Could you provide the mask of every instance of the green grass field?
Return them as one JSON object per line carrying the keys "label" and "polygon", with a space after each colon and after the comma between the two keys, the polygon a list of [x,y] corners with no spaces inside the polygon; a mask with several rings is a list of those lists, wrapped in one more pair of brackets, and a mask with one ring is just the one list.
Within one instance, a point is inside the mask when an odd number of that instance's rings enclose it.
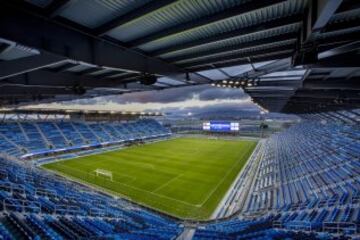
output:
{"label": "green grass field", "polygon": [[[211,215],[246,162],[256,145],[256,141],[232,140],[214,140],[202,138],[178,138],[165,141],[131,147],[124,149],[47,164],[42,167],[102,188],[142,204],[181,218],[202,219],[208,219]],[[113,180],[103,176],[96,176],[94,172],[97,168],[112,171]]]}

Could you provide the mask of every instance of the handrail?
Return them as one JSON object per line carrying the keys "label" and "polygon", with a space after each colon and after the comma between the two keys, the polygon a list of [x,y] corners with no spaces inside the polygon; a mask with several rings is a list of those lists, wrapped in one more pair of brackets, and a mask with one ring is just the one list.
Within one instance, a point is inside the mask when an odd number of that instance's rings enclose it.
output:
{"label": "handrail", "polygon": [[322,227],[323,231],[332,232],[335,230],[337,234],[342,233],[346,230],[350,230],[353,234],[354,233],[358,232],[358,225],[352,222],[323,222],[323,223]]}
{"label": "handrail", "polygon": [[[27,212],[29,209],[34,210],[38,210],[36,211],[40,213],[41,211],[41,205],[39,202],[27,200],[22,199],[10,198],[5,198],[3,201],[3,203],[4,209],[8,209],[10,207],[20,207],[22,212]],[[20,203],[20,204],[13,203],[13,201]],[[32,205],[34,206],[29,206]]]}

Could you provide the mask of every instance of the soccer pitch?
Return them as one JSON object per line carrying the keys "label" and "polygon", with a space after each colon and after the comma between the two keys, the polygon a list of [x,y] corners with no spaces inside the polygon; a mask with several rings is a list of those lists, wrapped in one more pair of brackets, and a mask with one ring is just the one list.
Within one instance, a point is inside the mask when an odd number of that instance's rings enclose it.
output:
{"label": "soccer pitch", "polygon": [[[101,188],[144,205],[177,217],[195,219],[208,219],[211,215],[246,162],[256,145],[256,141],[234,140],[224,140],[200,138],[177,138],[169,140],[146,144],[108,152],[43,165],[43,167]],[[112,180],[106,176],[96,175],[96,169],[100,169],[112,172]]]}

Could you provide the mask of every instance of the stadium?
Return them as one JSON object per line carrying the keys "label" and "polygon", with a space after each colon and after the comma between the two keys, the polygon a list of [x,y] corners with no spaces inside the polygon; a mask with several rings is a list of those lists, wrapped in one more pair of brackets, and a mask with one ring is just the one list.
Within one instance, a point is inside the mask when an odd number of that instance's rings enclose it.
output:
{"label": "stadium", "polygon": [[230,240],[235,239],[360,239],[360,5],[358,0],[69,0],[2,0],[0,7],[0,239],[125,239],[202,240],[209,239]]}

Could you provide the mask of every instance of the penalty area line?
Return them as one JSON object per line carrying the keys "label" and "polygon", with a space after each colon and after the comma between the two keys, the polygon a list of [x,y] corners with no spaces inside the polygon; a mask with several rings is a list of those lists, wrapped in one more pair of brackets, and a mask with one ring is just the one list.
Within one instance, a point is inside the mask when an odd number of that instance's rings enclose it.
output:
{"label": "penalty area line", "polygon": [[[113,182],[139,191],[148,193],[152,195],[154,195],[160,198],[163,198],[172,200],[189,206],[198,208],[198,206],[194,204],[193,204],[177,199],[171,197],[156,193],[143,189],[133,186],[117,181],[111,181]],[[65,167],[70,169],[97,177],[96,175],[91,172],[83,171],[78,169],[74,169],[63,165],[61,164],[62,167]],[[81,180],[85,182],[85,184],[88,183],[88,186],[92,187],[93,184],[103,188],[108,189],[104,186],[99,185],[99,184],[87,182],[86,180]],[[68,173],[64,173],[64,174],[74,178],[81,179],[72,175]],[[113,191],[123,195],[127,196],[126,194],[109,189],[110,191]],[[58,172],[62,172],[61,170],[57,170]],[[110,181],[107,179],[105,179],[105,181]],[[132,201],[136,202],[136,200],[134,200]]]}

